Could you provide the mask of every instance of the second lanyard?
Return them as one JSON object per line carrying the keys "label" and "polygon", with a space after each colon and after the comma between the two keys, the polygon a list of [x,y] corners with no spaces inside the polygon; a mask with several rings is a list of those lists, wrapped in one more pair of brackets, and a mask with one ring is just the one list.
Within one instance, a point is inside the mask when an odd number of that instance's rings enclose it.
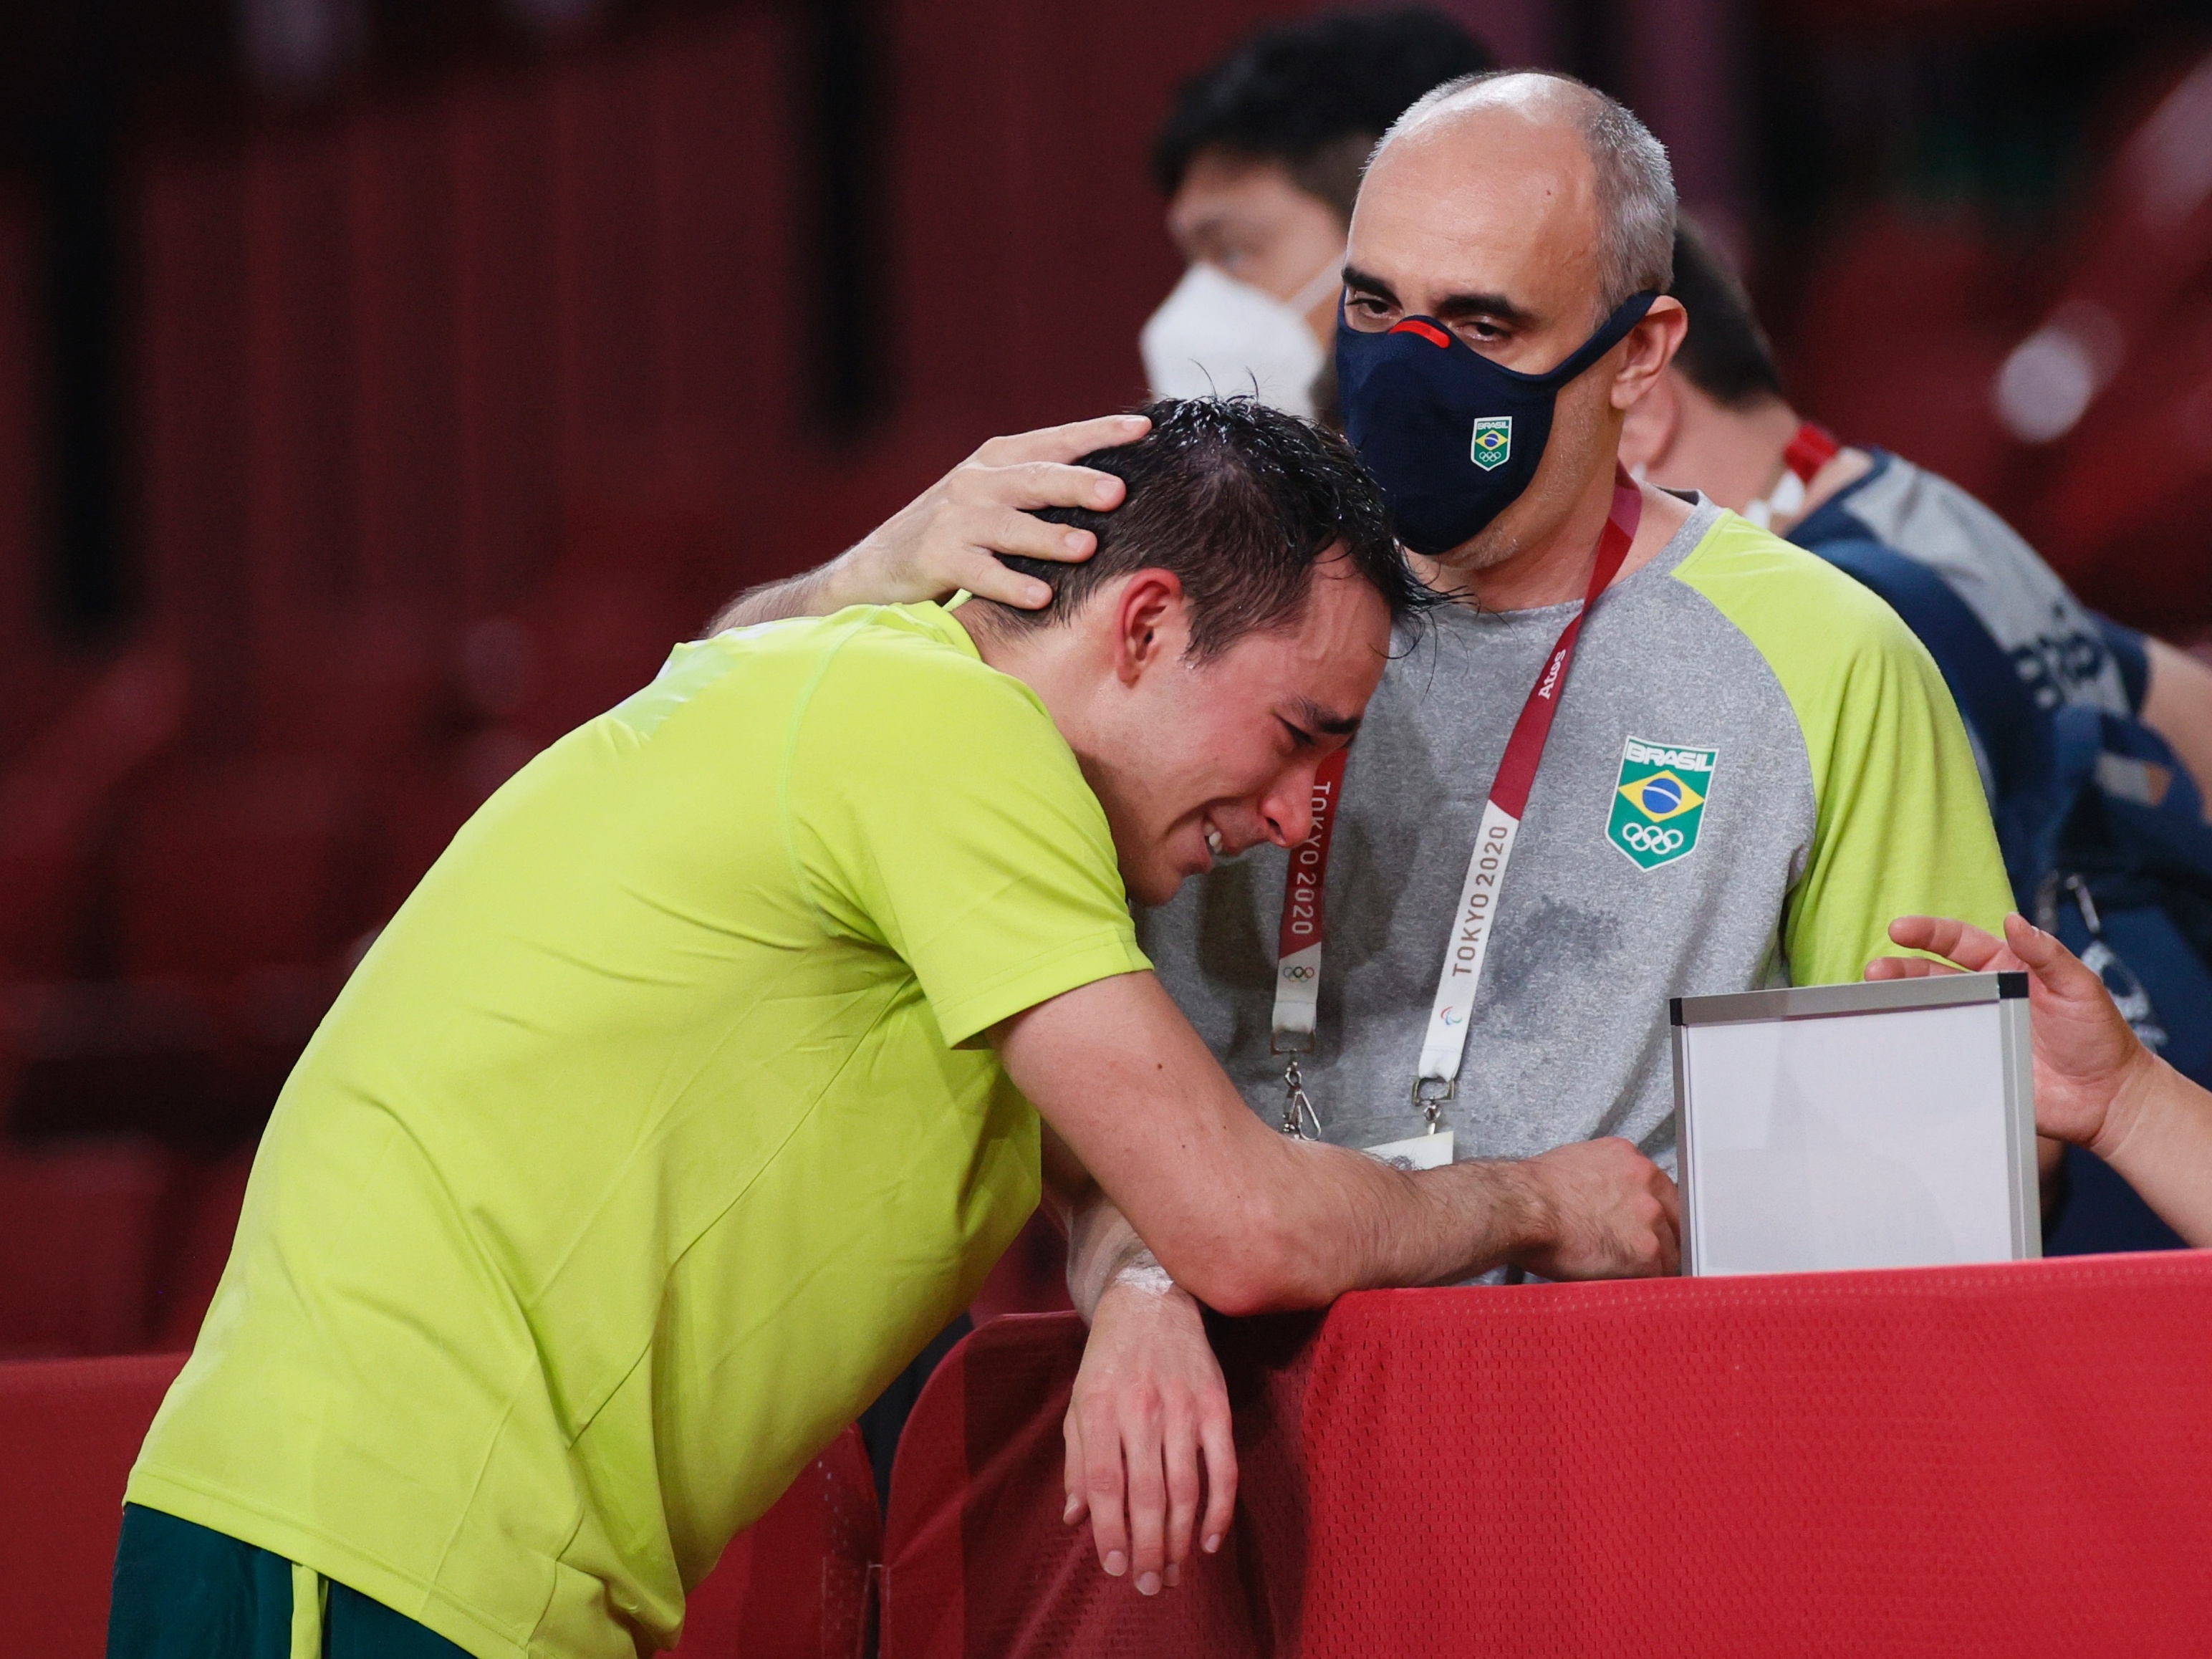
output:
{"label": "second lanyard", "polygon": [[[1413,1100],[1423,1109],[1426,1133],[1437,1133],[1441,1104],[1453,1095],[1508,866],[1583,623],[1592,607],[1620,570],[1640,521],[1641,490],[1624,474],[1619,474],[1584,603],[1558,636],[1516,720],[1486,803],[1459,897],[1413,1085]],[[1314,1047],[1323,941],[1323,891],[1329,848],[1342,793],[1342,751],[1324,763],[1316,778],[1312,830],[1291,853],[1280,926],[1273,1020],[1273,1048],[1292,1057],[1285,1079],[1292,1097],[1284,1127],[1298,1133],[1310,1115],[1294,1058]],[[1369,1150],[1419,1164],[1449,1161],[1449,1149],[1437,1159],[1401,1152],[1414,1143],[1400,1142]]]}

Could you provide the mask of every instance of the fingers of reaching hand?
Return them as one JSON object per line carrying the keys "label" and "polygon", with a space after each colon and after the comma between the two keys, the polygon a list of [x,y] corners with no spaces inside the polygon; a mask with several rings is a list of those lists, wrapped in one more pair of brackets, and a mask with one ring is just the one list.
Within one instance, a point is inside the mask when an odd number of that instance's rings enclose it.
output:
{"label": "fingers of reaching hand", "polygon": [[2022,964],[2033,976],[2033,989],[2042,992],[2054,1005],[2090,1013],[2094,1018],[2108,1017],[2112,1021],[2125,1023],[2112,1002],[2110,993],[2100,975],[2085,964],[2055,936],[2035,927],[2017,914],[2008,916],[2004,926],[2010,960],[2002,965]]}
{"label": "fingers of reaching hand", "polygon": [[1925,958],[1877,957],[1869,963],[1864,976],[1868,981],[1874,981],[1923,977],[1957,973],[1960,970],[1947,963],[1934,962]]}
{"label": "fingers of reaching hand", "polygon": [[980,447],[972,459],[985,466],[1000,467],[1030,461],[1069,462],[1094,451],[1133,441],[1151,429],[1148,418],[1134,415],[1113,415],[991,439]]}
{"label": "fingers of reaching hand", "polygon": [[2093,993],[2101,988],[2101,981],[2054,936],[2038,928],[2016,913],[2005,919],[2005,944],[2014,957],[2051,991],[2070,995]]}
{"label": "fingers of reaching hand", "polygon": [[[1893,941],[1906,948],[1929,951],[1971,971],[1981,971],[2003,951],[2003,944],[1988,933],[1963,921],[1948,918],[1914,915],[1897,918],[1887,930]],[[1922,976],[1914,974],[1889,976]]]}

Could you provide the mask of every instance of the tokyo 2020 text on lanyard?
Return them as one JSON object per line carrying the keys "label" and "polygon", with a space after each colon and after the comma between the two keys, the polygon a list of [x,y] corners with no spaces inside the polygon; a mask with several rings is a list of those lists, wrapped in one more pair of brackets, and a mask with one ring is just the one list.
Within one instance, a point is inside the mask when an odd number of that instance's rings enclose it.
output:
{"label": "tokyo 2020 text on lanyard", "polygon": [[[1458,902],[1411,1093],[1425,1116],[1425,1133],[1366,1150],[1388,1161],[1419,1169],[1451,1162],[1453,1134],[1438,1125],[1443,1103],[1452,1097],[1508,866],[1583,626],[1595,603],[1620,572],[1641,520],[1641,495],[1636,483],[1619,473],[1585,599],[1550,651],[1514,726],[1483,811]],[[1280,921],[1271,1042],[1273,1052],[1286,1055],[1284,1133],[1300,1136],[1321,1127],[1301,1077],[1297,1059],[1314,1051],[1324,936],[1324,890],[1331,840],[1342,796],[1348,748],[1328,757],[1315,775],[1312,830],[1291,853]]]}

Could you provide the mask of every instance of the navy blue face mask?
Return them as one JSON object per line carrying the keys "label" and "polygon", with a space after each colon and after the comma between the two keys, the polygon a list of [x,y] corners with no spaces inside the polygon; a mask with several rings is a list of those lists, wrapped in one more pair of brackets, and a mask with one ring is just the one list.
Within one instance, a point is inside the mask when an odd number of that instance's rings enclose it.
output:
{"label": "navy blue face mask", "polygon": [[1525,490],[1537,471],[1551,428],[1557,392],[1608,353],[1646,313],[1657,295],[1648,291],[1626,300],[1583,345],[1547,374],[1523,374],[1501,367],[1478,353],[1432,318],[1407,316],[1386,332],[1368,333],[1352,329],[1340,310],[1336,362],[1346,435],[1382,489],[1404,545],[1425,556],[1441,555],[1476,536]]}

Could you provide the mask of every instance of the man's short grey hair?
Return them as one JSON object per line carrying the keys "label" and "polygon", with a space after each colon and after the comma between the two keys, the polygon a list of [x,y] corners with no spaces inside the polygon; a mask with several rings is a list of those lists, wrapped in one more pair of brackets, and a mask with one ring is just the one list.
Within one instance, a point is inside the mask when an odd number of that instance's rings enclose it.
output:
{"label": "man's short grey hair", "polygon": [[1671,285],[1677,197],[1667,150],[1637,117],[1618,100],[1571,76],[1548,70],[1500,70],[1463,76],[1436,87],[1407,108],[1384,134],[1370,157],[1369,166],[1396,139],[1472,88],[1516,76],[1556,82],[1573,104],[1595,172],[1595,205],[1599,220],[1600,319],[1608,316],[1632,295],[1648,291],[1665,294]]}

